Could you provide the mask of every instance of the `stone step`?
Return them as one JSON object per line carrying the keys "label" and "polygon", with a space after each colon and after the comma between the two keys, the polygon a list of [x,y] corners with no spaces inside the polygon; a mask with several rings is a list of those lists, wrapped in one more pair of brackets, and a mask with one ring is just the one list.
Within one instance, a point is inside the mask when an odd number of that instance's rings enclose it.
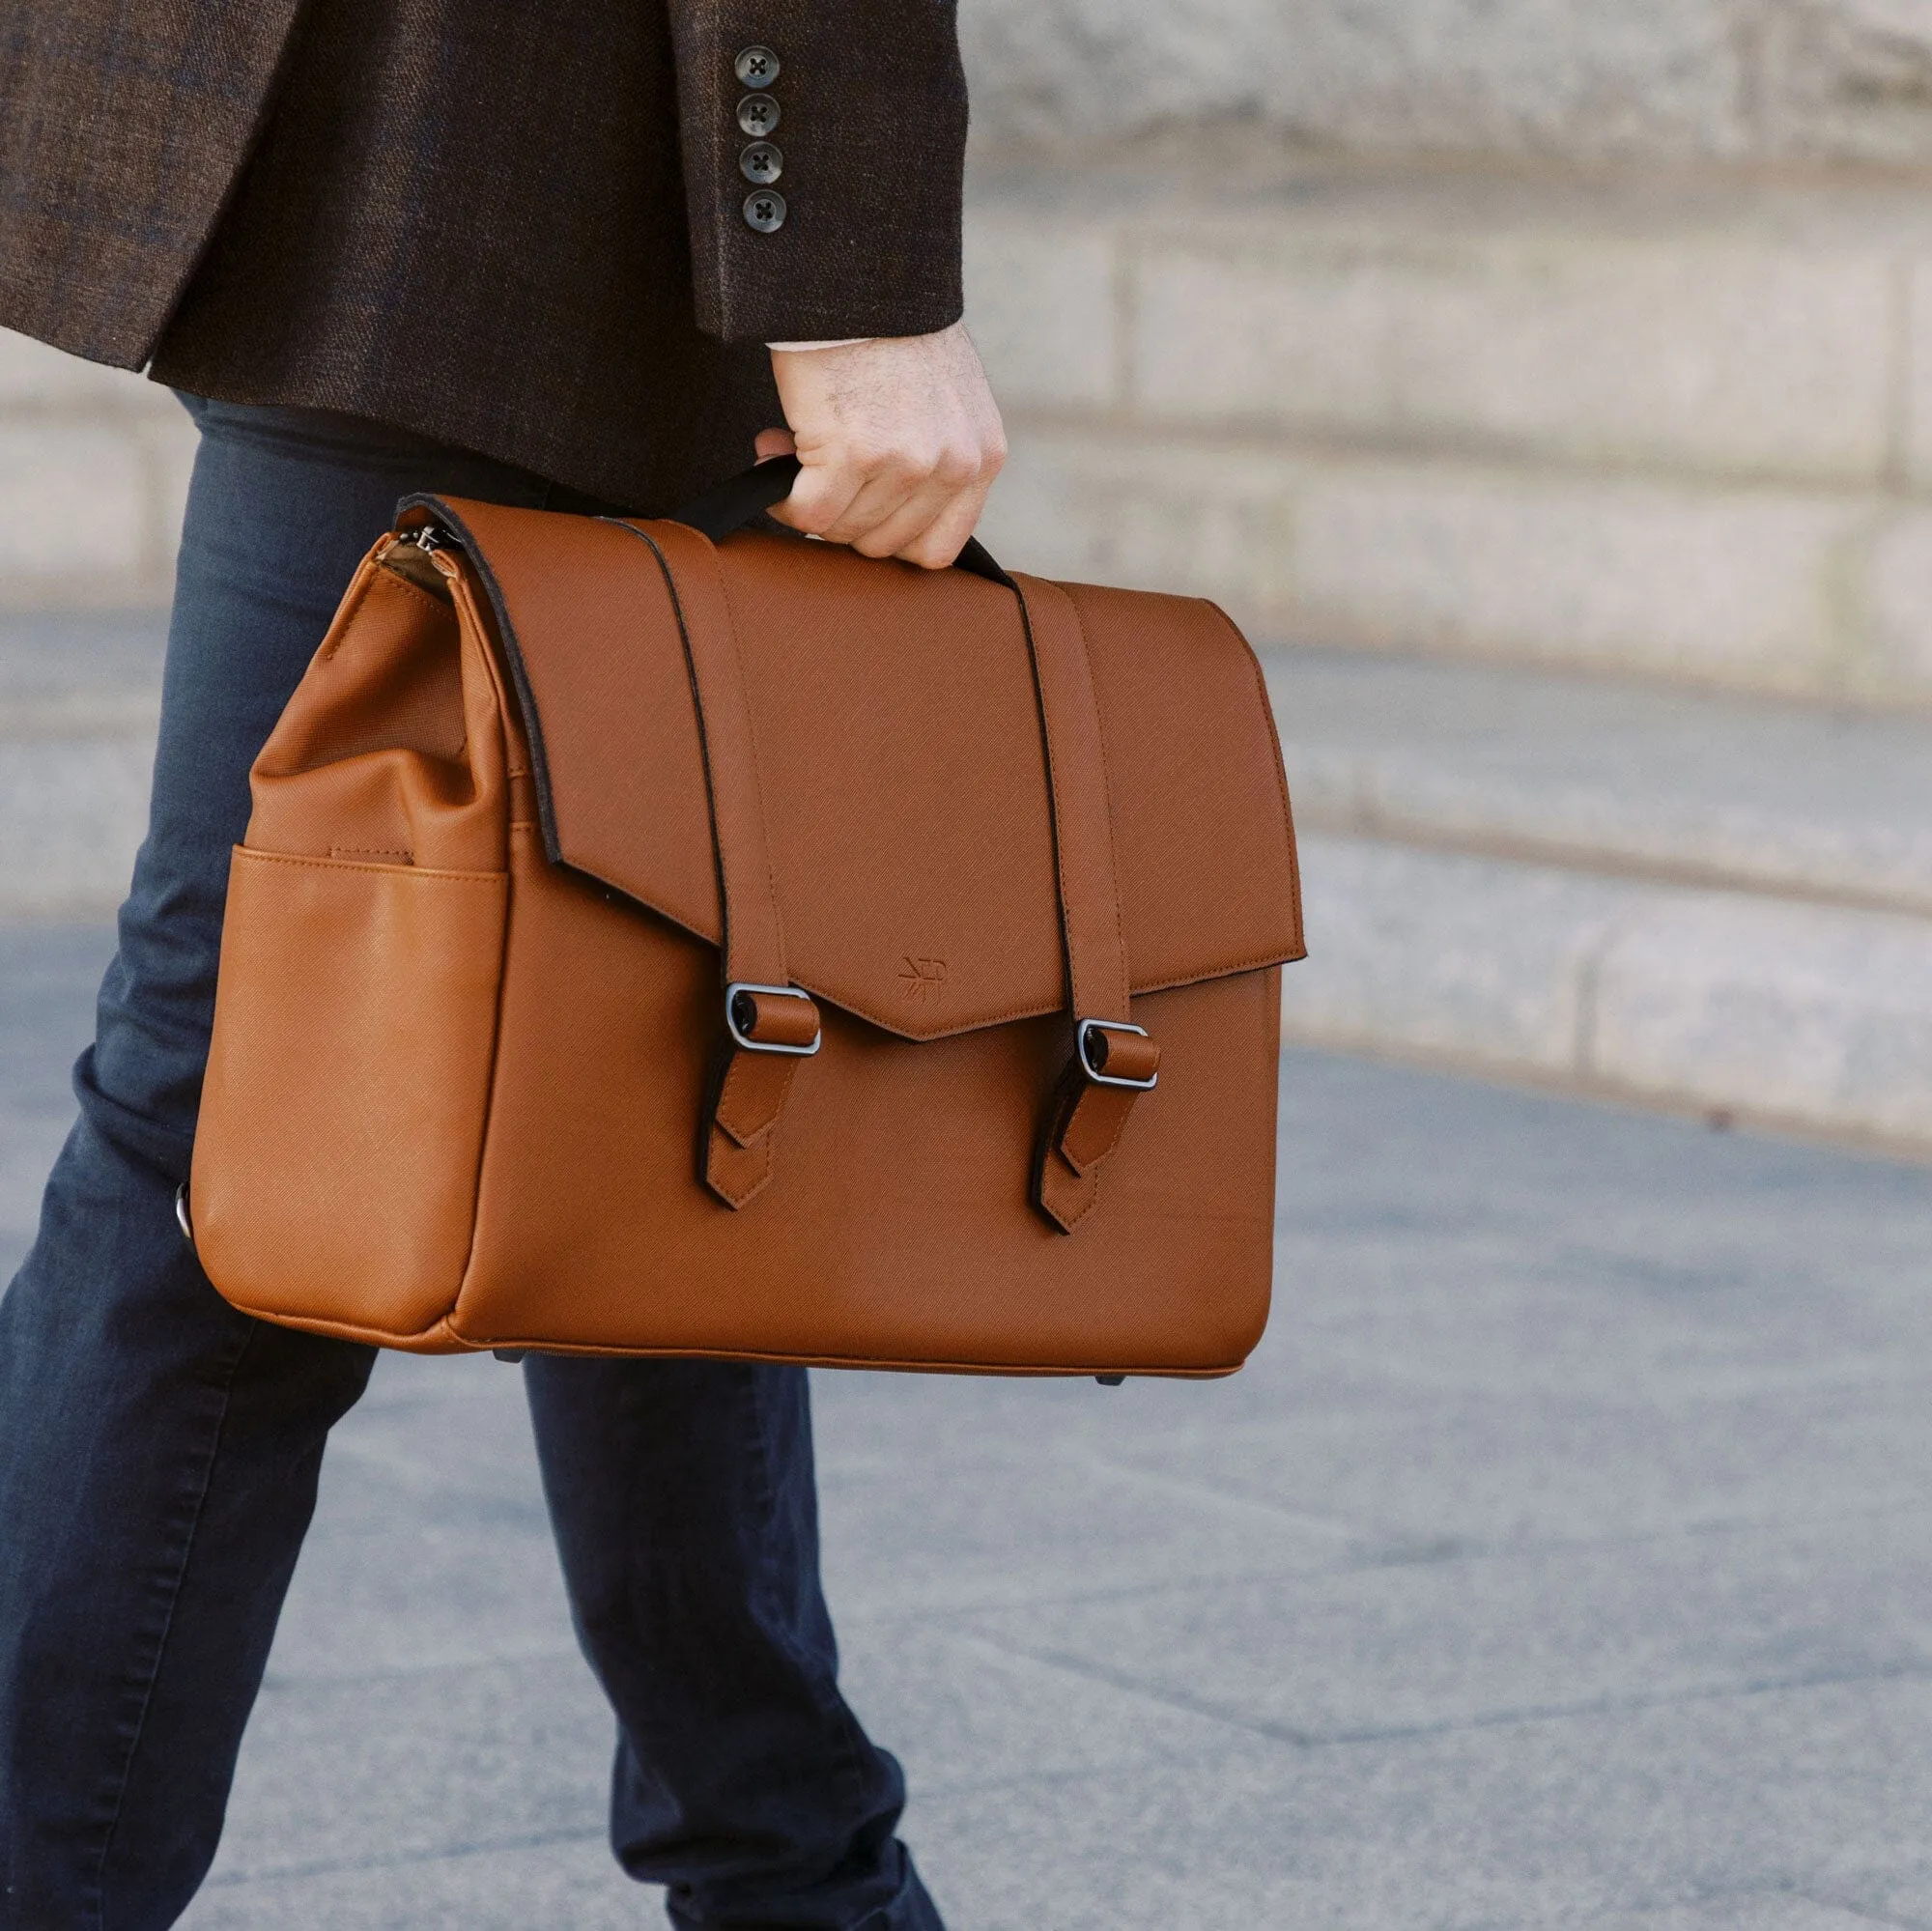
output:
{"label": "stone step", "polygon": [[1932,917],[1932,717],[1676,691],[1628,681],[1310,649],[1269,654],[1264,661],[1298,823],[1304,829],[1631,877]]}
{"label": "stone step", "polygon": [[1661,884],[1314,832],[1303,842],[1310,958],[1284,973],[1284,1036],[1293,1041],[1465,1071],[1786,1130],[1932,1159],[1932,921],[1915,916]]}
{"label": "stone step", "polygon": [[1183,166],[1068,175],[988,170],[980,181],[971,231],[968,311],[1009,411],[1016,454],[987,531],[1021,565],[1212,593],[1254,628],[1280,637],[1571,664],[1762,688],[1923,702],[1932,691],[1932,199],[1913,184],[1744,185],[1700,178],[1566,178],[1290,162],[1206,181]]}
{"label": "stone step", "polygon": [[1285,1032],[1301,1042],[1433,1063],[1932,1155],[1932,719],[1676,693],[1611,681],[1326,653],[1289,653],[1268,660],[1269,680],[1302,838],[1311,958],[1284,975]]}

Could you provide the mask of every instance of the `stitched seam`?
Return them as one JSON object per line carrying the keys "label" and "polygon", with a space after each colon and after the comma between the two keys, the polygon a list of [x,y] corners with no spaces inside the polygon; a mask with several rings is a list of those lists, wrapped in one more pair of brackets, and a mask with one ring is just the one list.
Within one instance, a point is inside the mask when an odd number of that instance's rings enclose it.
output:
{"label": "stitched seam", "polygon": [[1132,989],[1137,996],[1202,983],[1214,979],[1295,961],[1306,955],[1304,951],[1286,952],[1271,948],[1267,951],[1222,963],[1213,963],[1164,980],[1136,983]]}
{"label": "stitched seam", "polygon": [[450,606],[428,590],[387,564],[385,552],[384,558],[377,559],[378,568],[383,572],[383,581],[395,583],[406,591],[427,603],[437,611],[449,612]]}
{"label": "stitched seam", "polygon": [[1075,950],[1071,942],[1064,840],[1061,830],[1059,760],[1055,753],[1052,716],[1041,672],[1038,640],[1023,579],[1015,581],[1032,667],[1046,760],[1053,818],[1052,828],[1063,941],[1066,964],[1069,1007],[1074,1017],[1080,1016],[1080,992],[1076,978]]}
{"label": "stitched seam", "polygon": [[[497,985],[491,1012],[491,1056],[469,1187],[469,1235],[463,1267],[457,1279],[455,1292],[440,1324],[447,1326],[455,1318],[475,1266],[479,1242],[484,1178],[501,1067],[503,1014],[509,980],[509,962],[515,896],[510,888],[510,873],[504,872],[504,898],[499,928]],[[506,866],[515,858],[507,836],[505,845]]]}
{"label": "stitched seam", "polygon": [[1069,1231],[1083,1222],[1098,1204],[1099,1178],[1097,1172],[1082,1178],[1082,1184],[1085,1190],[1085,1200],[1079,1210],[1068,1217],[1065,1223]]}
{"label": "stitched seam", "polygon": [[1273,771],[1283,816],[1289,872],[1294,892],[1296,944],[1304,944],[1300,904],[1300,884],[1298,852],[1293,828],[1293,807],[1288,788],[1278,731],[1267,691],[1264,672],[1256,651],[1220,605],[1204,599],[1208,609],[1220,620],[1244,654],[1258,689],[1262,714],[1273,753]]}
{"label": "stitched seam", "polygon": [[[1062,586],[1044,580],[1033,580],[1048,592],[1061,598],[1072,622],[1080,670],[1093,710],[1095,733],[1099,743],[1102,776],[1101,821],[1106,843],[1105,866],[1112,874],[1110,895],[1120,974],[1129,1000],[1132,992],[1122,922],[1117,869],[1114,863],[1110,792],[1104,738],[1100,731],[1097,703],[1084,632],[1074,601]],[[1075,949],[1071,942],[1071,923],[1066,912],[1068,900],[1064,841],[1060,835],[1061,788],[1052,722],[1052,707],[1047,698],[1037,632],[1028,609],[1027,631],[1034,663],[1044,736],[1047,742],[1050,787],[1054,803],[1056,862],[1061,893],[1063,927],[1067,936],[1066,952],[1072,1012],[1075,1019],[1091,1015],[1077,981]],[[1022,608],[1027,608],[1025,592],[1021,593]]]}
{"label": "stitched seam", "polygon": [[469,871],[412,866],[367,865],[349,860],[281,853],[239,845],[236,852],[248,860],[334,872],[357,872],[388,876],[407,870],[412,877],[441,882],[493,885],[507,882],[507,873],[500,871]]}
{"label": "stitched seam", "polygon": [[[1065,1216],[1056,1209],[1054,1217],[1058,1219],[1064,1230],[1068,1232],[1086,1218],[1097,1204],[1099,1185],[1098,1170],[1082,1175],[1065,1163],[1055,1147],[1048,1155],[1049,1161],[1060,1159],[1065,1177],[1059,1189],[1063,1194],[1069,1186],[1082,1197],[1082,1204],[1077,1211]],[[1041,1189],[1042,1197],[1048,1190],[1043,1181]]]}
{"label": "stitched seam", "polygon": [[[1090,653],[1076,600],[1065,589],[1060,590],[1071,613],[1086,687],[1093,707],[1094,730],[1101,761],[1103,824],[1106,838],[1106,864],[1111,876],[1111,899],[1122,994],[1124,1000],[1131,1000],[1131,980],[1122,916],[1117,859],[1114,848],[1110,769],[1097,694],[1094,686]],[[1124,1009],[1120,1016],[1129,1016]]]}
{"label": "stitched seam", "polygon": [[93,1880],[96,1926],[105,1926],[106,1873],[153,1701],[155,1686],[163,1667],[179,1598],[191,1563],[232,1403],[234,1380],[259,1330],[247,1323],[222,1379],[220,1410],[209,1443],[185,1543],[170,1587],[167,1611],[142,1693],[140,1712],[128,1746],[112,1812],[103,1838]]}
{"label": "stitched seam", "polygon": [[[773,1170],[773,1144],[769,1132],[748,1147],[736,1143],[714,1119],[707,1156],[707,1183],[734,1207],[742,1207],[771,1180]],[[737,1169],[746,1169],[745,1178],[738,1178]]]}
{"label": "stitched seam", "polygon": [[714,847],[714,866],[719,900],[721,967],[728,978],[730,905],[725,877],[723,841],[718,829],[717,784],[713,772],[710,739],[689,626],[670,564],[657,539],[639,525],[607,518],[613,527],[623,530],[645,542],[660,565],[683,648],[698,737]]}
{"label": "stitched seam", "polygon": [[760,767],[756,745],[755,724],[752,712],[750,691],[724,572],[718,562],[715,547],[698,532],[699,540],[704,546],[702,567],[707,568],[724,612],[724,637],[737,671],[737,692],[747,743],[766,886],[774,930],[779,982],[789,982],[784,964],[785,952]]}
{"label": "stitched seam", "polygon": [[353,623],[367,599],[376,578],[376,567],[371,560],[366,559],[330,625],[328,634],[319,653],[319,662],[330,663],[339,652]]}

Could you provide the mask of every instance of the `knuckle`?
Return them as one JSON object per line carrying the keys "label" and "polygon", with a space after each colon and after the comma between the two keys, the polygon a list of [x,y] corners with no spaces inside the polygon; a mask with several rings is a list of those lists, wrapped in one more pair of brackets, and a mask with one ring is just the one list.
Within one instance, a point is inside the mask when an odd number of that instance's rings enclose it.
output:
{"label": "knuckle", "polygon": [[903,486],[915,486],[927,480],[931,475],[937,459],[936,452],[917,445],[901,444],[892,451],[882,470],[882,479]]}
{"label": "knuckle", "polygon": [[948,448],[939,455],[932,469],[934,479],[953,489],[962,489],[977,481],[982,472],[982,460],[978,452],[968,447],[956,445]]}

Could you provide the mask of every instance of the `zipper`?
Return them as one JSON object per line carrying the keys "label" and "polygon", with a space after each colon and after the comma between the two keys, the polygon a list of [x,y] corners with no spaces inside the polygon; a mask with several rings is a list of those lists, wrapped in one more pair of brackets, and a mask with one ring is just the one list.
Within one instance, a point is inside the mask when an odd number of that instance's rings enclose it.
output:
{"label": "zipper", "polygon": [[377,554],[378,563],[447,603],[450,598],[449,582],[460,574],[454,560],[443,554],[448,539],[445,532],[430,524],[394,536]]}

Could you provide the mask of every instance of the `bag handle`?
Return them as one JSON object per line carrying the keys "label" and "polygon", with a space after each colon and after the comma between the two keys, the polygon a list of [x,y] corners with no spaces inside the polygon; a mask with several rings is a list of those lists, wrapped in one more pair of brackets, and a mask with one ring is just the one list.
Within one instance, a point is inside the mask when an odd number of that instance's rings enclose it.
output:
{"label": "bag handle", "polygon": [[[766,460],[717,485],[684,506],[669,519],[699,531],[716,543],[785,499],[804,466],[794,454]],[[1011,588],[1012,581],[979,541],[970,538],[952,566]]]}

